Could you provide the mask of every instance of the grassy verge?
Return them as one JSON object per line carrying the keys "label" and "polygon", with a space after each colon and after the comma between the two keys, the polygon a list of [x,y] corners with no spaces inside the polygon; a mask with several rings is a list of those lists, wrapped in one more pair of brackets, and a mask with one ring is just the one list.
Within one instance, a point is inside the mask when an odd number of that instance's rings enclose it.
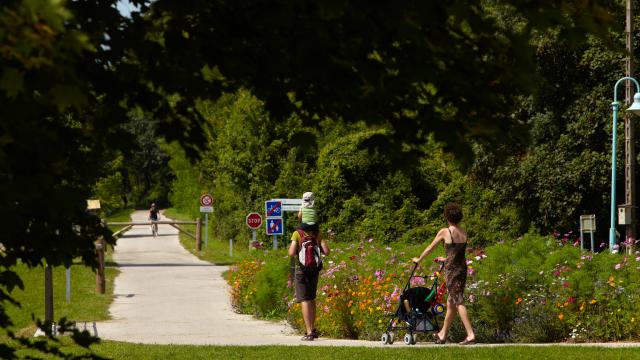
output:
{"label": "grassy verge", "polygon": [[[54,300],[54,319],[65,317],[70,320],[103,320],[108,319],[108,308],[111,302],[113,293],[113,282],[118,272],[117,268],[109,267],[105,268],[106,286],[106,294],[97,294],[95,273],[92,269],[77,261],[70,268],[70,302],[66,302],[66,269],[62,267],[54,267],[53,272]],[[30,268],[22,264],[12,268],[24,282],[24,290],[16,289],[10,294],[20,305],[18,306],[7,304],[6,310],[13,323],[11,330],[22,336],[30,336],[36,331],[35,318],[44,319],[44,267]],[[127,221],[132,210],[124,210],[107,219],[109,221]],[[106,256],[108,262],[111,257],[112,249],[108,248]]]}
{"label": "grassy verge", "polygon": [[[153,345],[147,345],[105,341],[98,345],[92,347],[96,355],[112,359],[187,359],[191,360],[206,359],[235,359],[258,358],[263,360],[270,359],[296,358],[305,359],[333,359],[337,358],[370,359],[408,359],[412,358],[429,359],[528,359],[535,360],[544,359],[581,360],[586,358],[611,359],[632,359],[640,355],[640,348],[571,347],[561,346],[546,346],[538,347],[516,346],[488,347],[462,347],[454,346],[421,348],[402,346],[396,346],[385,348],[289,346],[260,346],[252,347],[230,346]],[[63,351],[77,355],[84,354],[83,350],[74,345],[65,345]],[[20,355],[33,354],[23,350]]]}
{"label": "grassy verge", "polygon": [[[213,237],[211,228],[209,228],[209,235],[208,246],[205,246],[205,240],[204,235],[205,227],[203,223],[202,230],[202,250],[198,252],[195,244],[195,240],[187,235],[180,233],[180,241],[184,248],[196,256],[201,259],[218,265],[231,264],[246,258],[249,254],[248,246],[249,234],[246,242],[234,242],[232,248],[232,253],[230,254],[229,240],[218,239]],[[193,221],[194,219],[184,214],[179,212],[175,208],[171,208],[164,211],[165,216],[175,220]],[[189,232],[195,234],[196,225],[179,225]]]}
{"label": "grassy verge", "polygon": [[[131,220],[131,213],[135,210],[133,209],[123,209],[117,211],[106,218],[107,222],[107,224],[110,222],[126,222]],[[125,226],[114,226],[108,225],[109,229],[111,229],[111,231],[115,232],[119,230]]]}

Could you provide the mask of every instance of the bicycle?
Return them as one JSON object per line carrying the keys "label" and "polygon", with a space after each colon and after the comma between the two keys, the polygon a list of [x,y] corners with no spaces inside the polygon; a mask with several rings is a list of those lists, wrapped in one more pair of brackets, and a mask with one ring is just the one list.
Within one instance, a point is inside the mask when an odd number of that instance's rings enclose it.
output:
{"label": "bicycle", "polygon": [[157,220],[151,220],[151,229],[152,235],[155,239],[157,237],[158,233],[158,227]]}

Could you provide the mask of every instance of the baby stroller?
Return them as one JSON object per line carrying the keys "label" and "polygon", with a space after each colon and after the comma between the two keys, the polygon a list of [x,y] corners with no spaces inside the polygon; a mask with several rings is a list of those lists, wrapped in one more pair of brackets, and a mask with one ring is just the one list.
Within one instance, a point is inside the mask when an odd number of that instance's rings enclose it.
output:
{"label": "baby stroller", "polygon": [[[404,337],[404,343],[408,345],[415,345],[418,332],[434,332],[440,330],[437,320],[437,316],[442,314],[445,310],[442,300],[446,287],[444,281],[439,287],[438,280],[438,276],[435,276],[431,287],[410,287],[412,277],[418,277],[429,278],[424,276],[413,276],[419,264],[415,264],[407,282],[401,294],[398,308],[392,316],[384,333],[381,338],[382,344],[393,344],[394,340],[394,331],[401,330],[406,330],[407,332]],[[441,264],[439,272],[443,270],[444,264]]]}

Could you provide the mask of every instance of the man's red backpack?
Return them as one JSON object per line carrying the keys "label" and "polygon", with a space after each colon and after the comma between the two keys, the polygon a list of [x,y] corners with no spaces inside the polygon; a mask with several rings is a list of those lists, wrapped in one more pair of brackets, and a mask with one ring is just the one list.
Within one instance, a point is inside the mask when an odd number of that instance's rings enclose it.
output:
{"label": "man's red backpack", "polygon": [[298,260],[301,269],[306,272],[319,272],[322,268],[322,264],[321,249],[316,236],[307,234],[302,229],[298,229],[297,231],[300,237],[300,249],[298,253]]}

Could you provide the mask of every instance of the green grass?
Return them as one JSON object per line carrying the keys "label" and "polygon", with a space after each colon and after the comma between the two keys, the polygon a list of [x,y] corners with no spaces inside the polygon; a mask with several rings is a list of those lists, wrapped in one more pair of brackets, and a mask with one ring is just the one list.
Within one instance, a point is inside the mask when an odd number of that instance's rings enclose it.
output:
{"label": "green grass", "polygon": [[[107,222],[107,223],[112,222],[126,222],[131,220],[131,215],[134,210],[135,209],[123,209],[117,211],[110,215],[106,218]],[[109,229],[111,229],[111,231],[115,232],[119,230],[125,226],[112,226],[108,225]]]}
{"label": "green grass", "polygon": [[[101,320],[108,319],[108,308],[112,298],[113,290],[113,280],[118,271],[116,268],[105,268],[106,284],[106,294],[96,294],[96,279],[95,274],[90,268],[76,262],[70,267],[71,279],[71,291],[70,302],[66,303],[65,267],[54,267],[53,272],[54,300],[54,319],[65,317],[70,320]],[[42,267],[29,269],[26,265],[19,265],[14,268],[24,282],[25,290],[15,289],[11,295],[21,304],[20,308],[13,305],[7,305],[7,312],[14,324],[12,329],[22,335],[30,335],[29,332],[35,331],[35,323],[32,317],[44,319],[44,271]]]}
{"label": "green grass", "polygon": [[[248,244],[251,235],[247,229],[247,240],[241,242],[235,241],[233,244],[232,256],[229,256],[229,239],[218,239],[213,237],[212,228],[209,226],[209,233],[208,246],[205,246],[205,239],[204,235],[205,227],[203,222],[202,229],[202,249],[199,253],[196,249],[195,240],[187,235],[180,233],[180,241],[184,248],[199,258],[206,261],[219,265],[232,264],[249,256]],[[179,212],[175,208],[165,209],[165,216],[175,220],[180,220],[193,221],[194,219],[186,215]],[[191,234],[195,234],[196,225],[179,225]]]}
{"label": "green grass", "polygon": [[[187,359],[191,360],[206,359],[305,359],[334,359],[338,358],[363,359],[485,359],[489,360],[502,359],[525,359],[538,360],[543,359],[582,360],[590,358],[604,359],[632,359],[640,356],[640,348],[569,347],[552,345],[539,347],[515,346],[489,347],[474,346],[468,347],[410,347],[402,345],[387,348],[345,347],[281,346],[258,346],[254,347],[238,346],[202,346],[180,345],[145,345],[106,341],[92,347],[96,355],[112,359]],[[64,341],[65,345],[63,350],[77,355],[85,353],[79,347],[68,344],[70,341]],[[21,351],[20,355],[35,354],[30,351]]]}
{"label": "green grass", "polygon": [[[54,306],[54,319],[65,317],[69,320],[108,320],[108,308],[112,300],[113,292],[113,282],[118,272],[117,268],[109,267],[105,268],[106,290],[105,294],[97,294],[95,272],[78,261],[73,263],[70,269],[71,287],[70,302],[66,303],[66,274],[64,267],[54,267],[53,272]],[[36,329],[35,319],[44,319],[44,267],[29,268],[24,264],[20,264],[11,269],[19,275],[24,284],[24,290],[16,289],[10,294],[21,306],[7,304],[6,310],[14,325],[10,329],[22,336],[31,336]],[[120,211],[109,217],[107,221],[128,221],[132,209]],[[105,260],[110,261],[112,249],[108,248]],[[0,335],[0,342],[4,336]]]}

